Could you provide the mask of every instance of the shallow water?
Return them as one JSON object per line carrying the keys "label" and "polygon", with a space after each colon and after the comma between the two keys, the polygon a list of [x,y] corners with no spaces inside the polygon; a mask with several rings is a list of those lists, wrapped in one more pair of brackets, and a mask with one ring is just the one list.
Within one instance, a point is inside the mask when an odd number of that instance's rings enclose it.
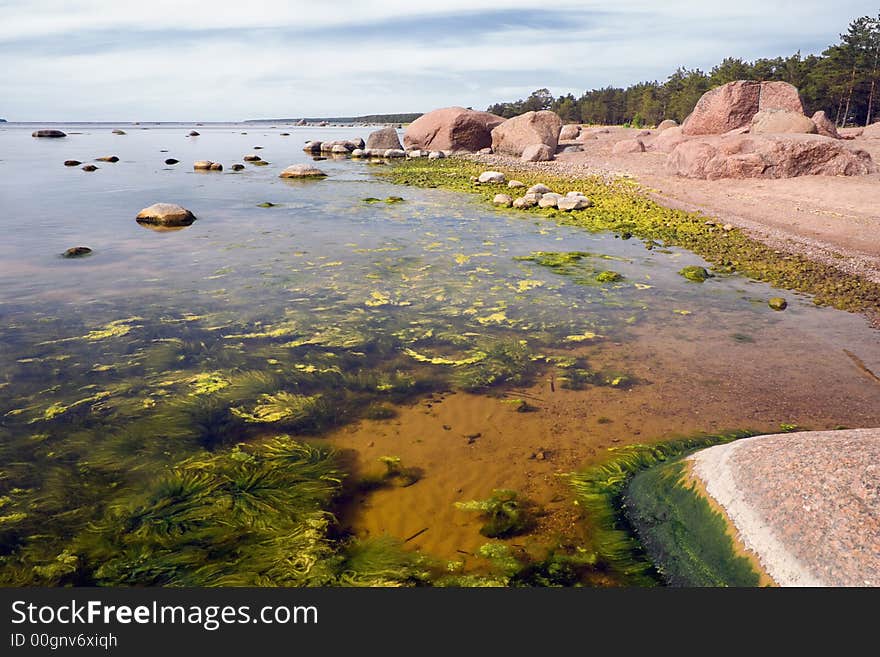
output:
{"label": "shallow water", "polygon": [[[788,292],[789,309],[775,313],[766,302],[780,291],[738,276],[718,276],[698,285],[676,274],[685,265],[706,265],[696,255],[564,226],[516,211],[496,211],[463,194],[392,186],[373,174],[386,164],[328,159],[317,164],[330,175],[322,181],[288,182],[276,177],[289,164],[312,160],[300,151],[304,140],[366,137],[369,128],[270,128],[251,125],[197,127],[200,137],[185,137],[194,126],[121,126],[128,134],[112,135],[112,126],[73,126],[66,139],[32,139],[33,126],[0,128],[0,193],[4,239],[0,244],[0,429],[2,452],[0,496],[25,488],[31,497],[65,477],[70,508],[112,500],[112,486],[137,486],[194,452],[283,432],[320,437],[351,453],[354,466],[364,472],[381,471],[380,456],[394,455],[423,474],[417,483],[357,496],[341,517],[359,536],[393,534],[413,546],[445,559],[467,559],[483,542],[479,519],[454,507],[454,502],[487,497],[494,488],[511,488],[545,508],[535,531],[514,544],[545,543],[579,532],[578,516],[558,475],[600,458],[607,447],[729,427],[773,431],[783,422],[815,429],[880,425],[880,387],[856,365],[880,372],[880,342],[862,317],[816,306]],[[157,202],[179,203],[199,218],[182,231],[156,232],[134,222],[138,210]],[[67,158],[89,162],[107,154],[121,158],[90,173],[62,164]],[[233,173],[229,166],[253,151],[272,164]],[[108,490],[90,491],[82,473],[92,468],[108,480]],[[536,252],[583,254],[555,269]],[[195,159],[221,161],[224,173],[191,170]],[[94,253],[76,260],[59,257],[66,248],[83,245]],[[296,397],[280,410],[262,397],[282,392]],[[618,283],[598,283],[594,276],[607,269],[624,276]],[[69,532],[68,524],[48,518],[47,535]]]}

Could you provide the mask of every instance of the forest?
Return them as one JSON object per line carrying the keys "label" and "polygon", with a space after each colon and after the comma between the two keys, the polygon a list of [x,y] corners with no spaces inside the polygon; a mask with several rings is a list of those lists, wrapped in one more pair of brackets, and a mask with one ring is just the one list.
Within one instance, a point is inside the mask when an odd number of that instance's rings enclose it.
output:
{"label": "forest", "polygon": [[803,55],[799,51],[787,57],[763,58],[749,62],[739,58],[728,57],[708,72],[680,67],[663,82],[646,81],[623,88],[609,86],[587,91],[578,98],[569,93],[555,98],[547,88],[534,91],[528,98],[489,105],[488,111],[507,118],[527,112],[548,109],[557,112],[566,123],[587,123],[613,125],[626,124],[638,127],[657,124],[664,119],[684,120],[704,91],[735,80],[785,81],[799,88],[806,115],[822,109],[839,127],[867,125],[878,119],[878,75],[880,71],[880,12],[876,17],[866,16],[853,20],[839,42],[826,48],[820,55]]}

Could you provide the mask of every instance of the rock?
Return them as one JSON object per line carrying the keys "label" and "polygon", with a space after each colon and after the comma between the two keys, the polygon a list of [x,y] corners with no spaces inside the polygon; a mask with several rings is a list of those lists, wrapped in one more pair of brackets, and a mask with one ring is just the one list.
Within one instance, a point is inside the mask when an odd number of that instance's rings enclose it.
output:
{"label": "rock", "polygon": [[194,130],[193,130],[188,133],[188,135],[189,137],[198,136],[200,135],[200,133]]}
{"label": "rock", "polygon": [[194,170],[210,170],[211,166],[214,165],[212,161],[205,160],[195,161],[193,165]]}
{"label": "rock", "polygon": [[779,81],[766,81],[760,83],[760,94],[758,107],[758,111],[777,110],[789,112],[804,115],[803,105],[796,87],[788,83]]}
{"label": "rock", "polygon": [[361,158],[366,156],[366,151],[363,149],[357,148],[351,152],[351,157],[354,158]]}
{"label": "rock", "polygon": [[688,139],[682,132],[682,127],[675,126],[664,130],[655,138],[651,145],[652,149],[660,152],[669,153],[677,146]]}
{"label": "rock", "polygon": [[758,112],[773,109],[803,114],[803,108],[796,88],[784,82],[734,81],[706,92],[697,103],[694,109],[682,126],[684,135],[722,134],[737,128],[747,126]]}
{"label": "rock", "polygon": [[818,132],[816,124],[805,115],[781,110],[764,110],[759,112],[752,118],[751,129],[752,134],[781,133],[815,134]]}
{"label": "rock", "polygon": [[820,111],[815,112],[811,119],[817,129],[818,134],[836,139],[841,139],[842,137],[838,132],[835,124],[827,116],[825,112],[820,110]]}
{"label": "rock", "polygon": [[349,155],[351,151],[346,145],[341,144],[337,144],[332,146],[331,153],[336,154]]}
{"label": "rock", "polygon": [[485,155],[489,155],[493,153],[493,151],[491,147],[487,147],[479,150],[478,153],[481,154]]}
{"label": "rock", "polygon": [[286,132],[282,132],[281,134],[280,132],[280,136],[290,136],[290,133]]}
{"label": "rock", "polygon": [[697,266],[691,266],[687,266],[680,270],[678,273],[689,281],[701,283],[714,276],[703,267]]}
{"label": "rock", "polygon": [[493,199],[493,204],[497,206],[512,207],[513,199],[509,195],[505,194],[497,194]]}
{"label": "rock", "polygon": [[466,109],[461,107],[449,107],[428,112],[417,119],[406,128],[403,140],[404,146],[409,149],[417,148],[437,151],[444,150],[461,150],[475,152],[492,144],[491,130],[506,120],[491,113]]}
{"label": "rock", "polygon": [[264,149],[264,147],[257,145],[253,147],[256,150]]}
{"label": "rock", "polygon": [[419,159],[426,156],[428,152],[418,149],[413,150],[406,151],[406,157],[410,159]]}
{"label": "rock", "polygon": [[87,164],[82,167],[82,170],[88,172],[93,172],[98,170],[97,166],[91,164]]}
{"label": "rock", "polygon": [[623,276],[619,273],[611,270],[605,270],[596,275],[596,281],[601,283],[618,282],[623,280]]}
{"label": "rock", "polygon": [[581,129],[580,125],[574,124],[563,125],[559,134],[559,140],[573,140],[577,139],[580,135]]}
{"label": "rock", "polygon": [[163,226],[190,226],[196,219],[192,212],[176,204],[164,203],[157,203],[141,210],[135,218],[138,223]]}
{"label": "rock", "polygon": [[111,131],[111,133],[117,135],[125,135],[128,134],[124,131],[120,129],[115,129]]}
{"label": "rock", "polygon": [[210,167],[211,172],[212,171],[222,171],[224,166],[220,163],[212,163]]}
{"label": "rock", "polygon": [[403,146],[400,142],[397,131],[391,127],[387,127],[375,131],[369,134],[366,143],[366,148],[371,149],[375,148],[384,150],[393,149],[402,150]]}
{"label": "rock", "polygon": [[569,145],[560,148],[559,152],[564,154],[565,153],[571,153],[582,152],[584,151],[583,146],[579,145]]}
{"label": "rock", "polygon": [[552,191],[550,188],[543,184],[538,184],[534,185],[527,190],[527,194],[542,194],[551,193]]}
{"label": "rock", "polygon": [[96,161],[115,163],[119,161],[119,158],[116,156],[104,156],[96,158]]}
{"label": "rock", "polygon": [[307,124],[307,123],[304,119],[300,119],[296,124],[296,126],[306,126]]}
{"label": "rock", "polygon": [[306,164],[294,164],[283,170],[279,175],[280,178],[319,178],[328,176],[325,172],[313,166]]}
{"label": "rock", "polygon": [[666,130],[670,128],[678,127],[678,123],[673,119],[665,119],[658,124],[657,129],[658,133]]}
{"label": "rock", "polygon": [[58,138],[67,137],[66,133],[59,130],[53,129],[41,129],[33,132],[31,137],[38,138]]}
{"label": "rock", "polygon": [[180,162],[178,160],[174,158],[169,158],[163,161],[167,165],[174,165]]}
{"label": "rock", "polygon": [[524,183],[518,180],[510,180],[508,183],[508,188],[512,189],[525,187]]}
{"label": "rock", "polygon": [[624,154],[645,152],[645,146],[641,139],[628,139],[626,140],[622,140],[615,143],[612,149],[613,154]]}
{"label": "rock", "polygon": [[566,199],[567,198],[585,197],[585,195],[580,191],[570,191],[565,194]]}
{"label": "rock", "polygon": [[512,203],[512,207],[519,209],[525,209],[533,207],[537,205],[537,201],[533,198],[524,197],[520,197],[515,199]]}
{"label": "rock", "polygon": [[68,248],[62,255],[63,257],[68,258],[77,258],[86,256],[91,254],[93,250],[88,247],[80,246]]}
{"label": "rock", "polygon": [[880,120],[862,129],[858,136],[871,139],[880,138]]}
{"label": "rock", "polygon": [[565,198],[561,195],[556,193],[550,192],[552,193],[542,194],[538,202],[538,206],[542,208],[554,208],[558,207],[559,200]]}
{"label": "rock", "polygon": [[681,143],[667,156],[667,169],[670,173],[689,178],[711,179],[728,178],[786,178],[804,175],[861,175],[875,172],[876,168],[869,154],[862,150],[847,148],[841,141],[819,135],[797,134],[767,134],[712,137],[706,137]]}
{"label": "rock", "polygon": [[255,161],[251,163],[254,166],[268,166],[270,163],[266,161],[261,159],[262,160]]}
{"label": "rock", "polygon": [[243,161],[248,162],[254,162],[259,161],[262,159],[260,155],[254,154],[249,154],[242,157]]}
{"label": "rock", "polygon": [[723,224],[722,229],[723,231],[728,232],[732,231],[735,227],[731,224]]}
{"label": "rock", "polygon": [[557,200],[557,208],[563,211],[582,210],[590,207],[594,204],[589,199],[583,196],[567,196]]}
{"label": "rock", "polygon": [[546,144],[533,144],[528,146],[524,149],[520,158],[521,161],[527,162],[550,161],[554,159],[555,148],[552,147]]}
{"label": "rock", "polygon": [[492,140],[491,147],[495,153],[502,153],[517,156],[523,156],[526,149],[534,145],[544,145],[548,147],[551,156],[556,150],[562,125],[561,120],[557,114],[548,110],[542,110],[537,112],[531,111],[512,118],[499,125],[492,130]]}
{"label": "rock", "polygon": [[406,156],[406,152],[402,150],[398,149],[388,149],[384,151],[383,156],[385,158],[402,158]]}
{"label": "rock", "polygon": [[82,164],[83,163],[77,160],[65,160],[64,165],[65,166],[71,167],[78,166]]}
{"label": "rock", "polygon": [[776,311],[781,311],[786,309],[788,304],[785,298],[779,297],[773,297],[768,300],[769,307]]}
{"label": "rock", "polygon": [[499,172],[493,171],[485,171],[479,175],[477,181],[481,183],[485,183],[502,184],[507,180],[504,174]]}
{"label": "rock", "polygon": [[307,141],[303,148],[303,151],[311,153],[317,153],[321,152],[322,142],[320,141]]}
{"label": "rock", "polygon": [[428,156],[428,159],[433,160],[440,159],[444,159],[446,156],[444,152],[442,151],[431,151]]}
{"label": "rock", "polygon": [[231,166],[232,171],[240,171],[245,169],[245,165],[238,163],[236,163]]}

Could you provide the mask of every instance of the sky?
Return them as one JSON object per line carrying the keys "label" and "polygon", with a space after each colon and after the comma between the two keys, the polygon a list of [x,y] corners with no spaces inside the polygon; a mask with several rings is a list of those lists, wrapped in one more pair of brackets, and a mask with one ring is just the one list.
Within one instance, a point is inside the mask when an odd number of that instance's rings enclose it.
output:
{"label": "sky", "polygon": [[708,70],[728,55],[748,59],[820,52],[835,41],[854,17],[878,14],[878,1],[826,0],[740,0],[717,7],[705,0],[543,0],[444,0],[427,3],[420,0],[209,0],[0,0],[0,117],[13,121],[233,121],[249,119],[336,116],[425,111],[454,104],[483,110],[491,103],[525,97],[532,91],[546,86],[556,95],[612,85],[621,87],[643,80],[663,80],[679,66]]}

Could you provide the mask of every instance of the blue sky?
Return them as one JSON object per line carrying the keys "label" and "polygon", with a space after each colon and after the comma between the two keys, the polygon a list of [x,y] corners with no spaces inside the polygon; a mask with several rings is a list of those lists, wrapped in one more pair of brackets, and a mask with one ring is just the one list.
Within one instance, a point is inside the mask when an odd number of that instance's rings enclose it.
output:
{"label": "blue sky", "polygon": [[727,55],[748,58],[818,52],[835,41],[853,18],[879,11],[875,2],[742,0],[717,8],[702,0],[631,1],[549,0],[539,3],[516,0],[375,1],[181,0],[0,0],[0,116],[12,120],[238,120],[251,118],[342,115],[427,110],[452,104],[484,109],[491,102],[520,98],[539,87],[579,95],[586,89],[663,78],[680,65],[708,69]]}

